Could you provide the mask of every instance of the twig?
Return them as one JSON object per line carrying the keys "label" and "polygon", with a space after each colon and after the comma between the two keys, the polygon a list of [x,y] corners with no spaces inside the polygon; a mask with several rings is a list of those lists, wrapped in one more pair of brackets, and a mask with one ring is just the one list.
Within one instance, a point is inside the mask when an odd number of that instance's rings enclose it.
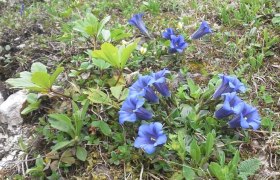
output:
{"label": "twig", "polygon": [[144,172],[144,167],[142,163],[141,164],[141,168],[139,180],[142,180],[143,170]]}

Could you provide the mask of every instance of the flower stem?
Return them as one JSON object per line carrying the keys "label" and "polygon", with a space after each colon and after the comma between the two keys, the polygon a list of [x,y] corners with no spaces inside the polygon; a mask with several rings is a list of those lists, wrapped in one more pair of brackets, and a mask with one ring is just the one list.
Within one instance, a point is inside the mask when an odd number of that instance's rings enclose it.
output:
{"label": "flower stem", "polygon": [[123,70],[120,70],[119,73],[117,80],[115,84],[115,87],[117,85],[121,77]]}

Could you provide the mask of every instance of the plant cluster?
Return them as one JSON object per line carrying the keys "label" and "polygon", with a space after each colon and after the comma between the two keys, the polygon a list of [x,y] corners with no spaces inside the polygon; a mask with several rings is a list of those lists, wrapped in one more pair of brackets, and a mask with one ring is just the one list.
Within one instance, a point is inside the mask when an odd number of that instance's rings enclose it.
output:
{"label": "plant cluster", "polygon": [[[60,64],[52,74],[48,73],[48,67],[42,63],[36,62],[32,64],[30,72],[26,71],[20,73],[18,78],[12,78],[6,81],[14,88],[29,90],[27,105],[21,114],[41,116],[37,131],[48,145],[47,153],[43,155],[34,154],[36,161],[34,166],[29,168],[27,174],[33,177],[60,179],[63,175],[62,169],[66,172],[72,166],[81,166],[81,161],[91,169],[97,164],[95,157],[99,155],[104,162],[116,166],[123,166],[126,172],[138,174],[143,172],[143,168],[150,169],[149,174],[162,174],[171,179],[208,179],[215,178],[220,180],[241,179],[246,179],[259,169],[260,163],[259,159],[241,157],[238,148],[234,145],[244,141],[249,141],[249,129],[257,130],[264,122],[271,132],[273,125],[269,120],[261,118],[257,108],[245,102],[251,100],[241,95],[245,92],[247,85],[240,76],[246,71],[247,66],[241,66],[235,76],[213,72],[202,85],[189,76],[188,67],[188,61],[180,61],[189,51],[193,51],[206,35],[211,35],[219,39],[222,35],[214,32],[206,21],[202,21],[196,31],[188,37],[181,21],[175,29],[170,26],[160,33],[154,33],[147,28],[142,18],[145,14],[135,14],[128,20],[128,24],[137,28],[143,35],[131,33],[135,30],[129,26],[118,24],[112,24],[111,16],[106,16],[102,19],[97,18],[95,11],[86,5],[84,17],[80,19],[80,13],[74,13],[74,8],[78,9],[80,4],[73,3],[71,9],[64,12],[63,16],[77,19],[64,24],[59,40],[68,45],[74,42],[82,47],[83,53],[73,56],[69,62]],[[255,50],[261,55],[257,58],[251,59],[249,63],[254,64],[258,67],[264,57],[270,53],[270,49],[277,40],[269,40],[266,30],[262,30],[266,46],[252,51],[247,46],[245,53],[254,54]],[[153,0],[142,4],[147,11],[153,9],[153,14],[157,14],[157,3]],[[233,8],[228,13],[223,6],[221,10],[224,23],[231,23],[227,17],[229,13],[234,13]],[[250,22],[253,17],[238,16],[238,18]],[[47,99],[51,100],[50,107],[45,107],[43,102]],[[24,4],[21,9],[21,17],[27,14]],[[97,5],[102,9],[106,9],[108,4],[102,3]],[[263,90],[263,98],[269,102],[268,94]],[[181,62],[179,73],[174,67]],[[38,114],[37,109],[43,110],[44,114]],[[123,2],[114,6],[127,6]],[[245,13],[243,5],[239,10]],[[233,45],[228,48],[237,51]],[[55,12],[50,7],[49,12]]]}

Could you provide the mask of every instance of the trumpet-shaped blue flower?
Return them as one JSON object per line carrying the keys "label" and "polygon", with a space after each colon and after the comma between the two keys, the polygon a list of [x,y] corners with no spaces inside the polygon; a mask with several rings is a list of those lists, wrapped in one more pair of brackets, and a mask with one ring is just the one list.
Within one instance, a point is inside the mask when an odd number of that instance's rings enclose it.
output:
{"label": "trumpet-shaped blue flower", "polygon": [[154,81],[152,77],[150,76],[142,76],[140,75],[137,81],[133,84],[132,85],[129,89],[129,96],[142,96],[146,99],[151,103],[157,103],[159,102],[159,98],[158,97],[155,93],[151,87]]}
{"label": "trumpet-shaped blue flower", "polygon": [[169,40],[171,39],[171,35],[175,35],[174,30],[172,28],[168,28],[162,33],[162,37]]}
{"label": "trumpet-shaped blue flower", "polygon": [[219,76],[222,80],[222,82],[218,89],[217,89],[213,95],[214,100],[215,99],[220,97],[223,93],[240,92],[245,92],[246,89],[243,83],[242,83],[235,77],[225,75],[221,74]]}
{"label": "trumpet-shaped blue flower", "polygon": [[134,147],[138,148],[142,148],[147,154],[151,154],[155,152],[157,146],[159,146],[165,144],[167,140],[167,136],[164,133],[162,127],[163,129],[163,125],[162,124],[158,122],[153,122],[155,123],[148,124],[144,124],[139,127],[138,136],[135,141],[134,143]]}
{"label": "trumpet-shaped blue flower", "polygon": [[136,14],[128,21],[130,25],[132,25],[136,27],[144,34],[150,37],[150,36],[146,27],[142,19],[143,15],[144,14]]}
{"label": "trumpet-shaped blue flower", "polygon": [[245,129],[250,127],[250,126],[255,130],[259,128],[261,121],[261,119],[258,113],[257,109],[245,103],[244,107],[240,114],[236,115],[229,123],[230,127],[232,128],[241,127]]}
{"label": "trumpet-shaped blue flower", "polygon": [[202,21],[202,22],[198,30],[191,35],[191,39],[198,39],[202,37],[207,34],[212,33],[212,31],[209,26],[207,22],[206,21]]}
{"label": "trumpet-shaped blue flower", "polygon": [[130,122],[134,122],[138,119],[144,120],[148,120],[152,118],[152,113],[142,107],[144,103],[145,102],[143,98],[141,98],[134,96],[129,96],[123,103],[121,108],[119,112],[119,123],[122,124],[126,121]]}
{"label": "trumpet-shaped blue flower", "polygon": [[215,112],[215,116],[217,119],[221,119],[230,115],[235,114],[239,114],[242,110],[244,106],[245,103],[236,95],[236,92],[231,92],[233,93],[225,93],[222,95],[224,98],[224,102],[221,108],[219,109]]}
{"label": "trumpet-shaped blue flower", "polygon": [[167,97],[171,96],[170,92],[168,88],[168,85],[166,83],[165,73],[166,74],[171,72],[166,69],[164,69],[155,73],[152,73],[151,76],[153,79],[153,84],[155,88],[156,88],[159,93],[166,97]]}
{"label": "trumpet-shaped blue flower", "polygon": [[171,35],[170,43],[170,47],[169,51],[170,53],[174,53],[179,52],[177,53],[182,53],[183,51],[188,45],[184,40],[184,37],[181,35],[177,36],[173,35]]}

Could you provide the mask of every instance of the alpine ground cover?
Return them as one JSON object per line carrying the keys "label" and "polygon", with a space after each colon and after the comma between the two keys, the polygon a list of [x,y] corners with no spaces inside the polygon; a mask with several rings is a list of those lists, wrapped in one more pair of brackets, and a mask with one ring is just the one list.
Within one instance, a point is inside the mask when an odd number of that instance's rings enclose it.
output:
{"label": "alpine ground cover", "polygon": [[[25,89],[29,91],[29,99],[23,109],[25,124],[36,125],[31,142],[21,142],[18,146],[23,150],[21,169],[12,168],[2,176],[13,179],[58,179],[63,177],[67,179],[219,179],[252,179],[279,178],[280,149],[279,116],[280,90],[279,37],[280,27],[279,12],[280,4],[276,1],[261,0],[219,1],[161,1],[157,0],[139,1],[134,0],[108,1],[56,1],[28,1],[8,6],[8,2],[0,1],[0,69],[1,81],[5,81],[11,92],[15,89]],[[34,147],[36,141],[41,142]]]}

